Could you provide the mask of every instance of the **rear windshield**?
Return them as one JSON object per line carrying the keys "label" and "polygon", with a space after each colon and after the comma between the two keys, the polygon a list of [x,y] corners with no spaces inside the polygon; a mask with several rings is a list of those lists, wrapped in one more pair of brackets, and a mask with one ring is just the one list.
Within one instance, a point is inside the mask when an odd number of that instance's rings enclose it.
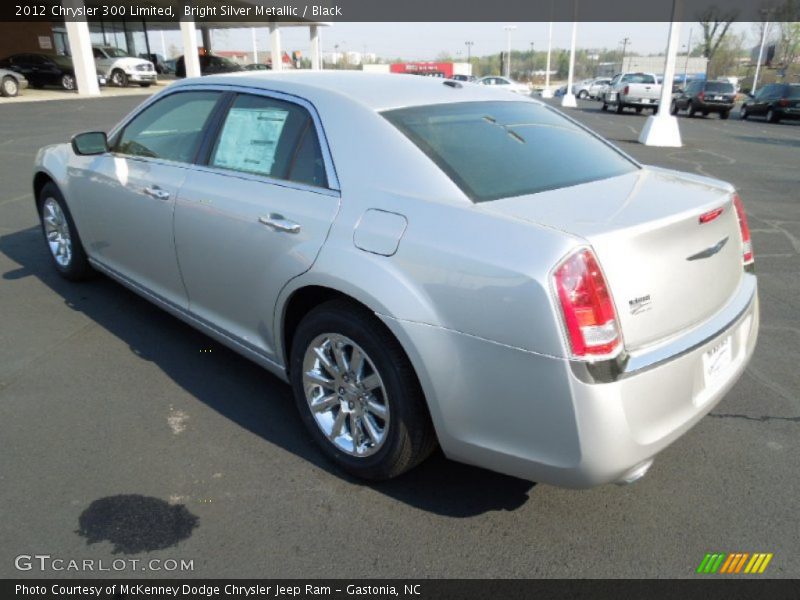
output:
{"label": "rear windshield", "polygon": [[789,98],[796,99],[800,98],[800,85],[789,85],[786,93],[786,97]]}
{"label": "rear windshield", "polygon": [[730,94],[734,93],[734,88],[731,83],[723,82],[708,82],[705,87],[705,91],[710,92],[714,92],[721,93]]}
{"label": "rear windshield", "polygon": [[382,114],[442,169],[475,203],[539,192],[612,177],[636,170],[636,165],[602,141],[548,107],[531,102],[466,102],[414,107],[387,111]]}

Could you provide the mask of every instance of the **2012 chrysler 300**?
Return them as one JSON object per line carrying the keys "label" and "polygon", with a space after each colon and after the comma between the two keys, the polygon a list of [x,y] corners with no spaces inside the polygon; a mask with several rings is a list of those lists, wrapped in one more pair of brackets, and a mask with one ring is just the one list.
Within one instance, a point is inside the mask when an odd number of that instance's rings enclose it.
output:
{"label": "2012 chrysler 300", "polygon": [[301,417],[322,451],[347,471],[372,480],[393,477],[421,462],[437,444],[453,459],[537,481],[573,487],[632,481],[645,474],[654,456],[700,420],[737,381],[752,354],[758,331],[758,302],[749,229],[741,201],[731,185],[707,178],[644,166],[572,120],[536,100],[456,82],[404,76],[333,72],[214,76],[175,83],[139,107],[109,133],[89,132],[38,153],[34,181],[36,203],[55,268],[68,279],[83,279],[95,271],[103,272],[291,383]]}

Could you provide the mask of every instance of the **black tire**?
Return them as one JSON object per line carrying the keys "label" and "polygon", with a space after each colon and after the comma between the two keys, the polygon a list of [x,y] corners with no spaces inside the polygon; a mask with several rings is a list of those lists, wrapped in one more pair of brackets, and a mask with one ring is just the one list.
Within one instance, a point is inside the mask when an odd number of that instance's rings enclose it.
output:
{"label": "black tire", "polygon": [[10,76],[5,76],[0,83],[0,94],[5,97],[14,97],[18,95],[19,91],[19,85],[17,81],[14,77]]}
{"label": "black tire", "polygon": [[616,113],[618,114],[622,114],[624,110],[624,106],[620,103],[619,102],[616,106]]}
{"label": "black tire", "polygon": [[719,114],[720,119],[725,120],[727,120],[728,119],[730,115],[730,111],[728,110],[724,111],[721,111]]}
{"label": "black tire", "polygon": [[770,123],[779,123],[780,119],[780,118],[777,114],[773,109],[769,109],[766,114],[766,120]]}
{"label": "black tire", "polygon": [[607,111],[608,109],[608,104],[604,102],[603,103],[601,107],[602,112],[603,111]]}
{"label": "black tire", "polygon": [[[311,435],[326,456],[342,469],[357,477],[370,480],[383,480],[395,477],[412,468],[427,458],[437,445],[435,434],[421,387],[412,366],[400,345],[388,329],[370,312],[361,306],[346,300],[334,300],[319,306],[306,315],[297,328],[292,344],[290,358],[290,377],[296,403],[302,419]],[[390,418],[384,441],[372,455],[359,457],[346,453],[329,440],[318,424],[309,407],[303,383],[303,362],[307,349],[315,339],[322,334],[334,334],[345,336],[360,346],[374,365],[384,385]]]}
{"label": "black tire", "polygon": [[147,83],[139,83],[140,87],[145,88],[149,88],[152,84],[149,82],[145,82]]}
{"label": "black tire", "polygon": [[125,72],[120,69],[115,69],[110,76],[110,83],[115,86],[120,87],[128,87],[128,77]]}
{"label": "black tire", "polygon": [[70,91],[74,91],[77,87],[75,75],[70,73],[65,73],[61,78],[60,82],[63,90]]}
{"label": "black tire", "polygon": [[678,109],[677,104],[674,100],[671,102],[670,109],[670,114],[673,115],[677,115],[678,113]]}
{"label": "black tire", "polygon": [[588,92],[585,90],[581,90],[578,94],[578,96],[577,97],[582,100],[584,100],[588,98],[589,96]]}
{"label": "black tire", "polygon": [[746,106],[743,105],[740,109],[739,114],[740,121],[741,120],[746,120],[748,117],[748,112]]}
{"label": "black tire", "polygon": [[[47,250],[56,269],[63,278],[73,281],[81,281],[92,277],[95,273],[88,261],[87,257],[74,222],[68,207],[59,189],[54,183],[50,182],[43,187],[37,199],[37,206],[40,218],[40,222],[47,246]],[[49,245],[45,223],[45,203],[50,199],[54,200],[59,206],[65,218],[71,242],[71,258],[67,264],[60,264],[55,258]]]}
{"label": "black tire", "polygon": [[703,112],[702,110],[702,113],[703,117],[707,117],[709,115],[709,111],[704,110]]}
{"label": "black tire", "polygon": [[696,111],[691,101],[690,101],[687,106],[687,110],[689,118],[694,118],[696,115]]}

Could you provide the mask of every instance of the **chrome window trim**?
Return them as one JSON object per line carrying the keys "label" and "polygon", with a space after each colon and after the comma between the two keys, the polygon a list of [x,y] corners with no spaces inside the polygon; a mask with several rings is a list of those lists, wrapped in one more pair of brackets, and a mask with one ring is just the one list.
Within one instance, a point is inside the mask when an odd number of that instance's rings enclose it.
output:
{"label": "chrome window trim", "polygon": [[[243,85],[192,83],[169,88],[147,100],[113,128],[108,135],[108,139],[113,139],[135,118],[154,103],[173,94],[192,91],[207,91],[230,92],[267,97],[298,105],[307,110],[314,124],[323,158],[328,184],[327,188],[312,186],[288,180],[276,179],[264,176],[254,176],[266,183],[320,193],[333,192],[336,197],[340,195],[341,187],[330,150],[329,143],[316,107],[306,99],[292,94]],[[215,173],[238,176],[250,174],[194,163],[188,163],[143,157],[137,157],[111,152],[112,155],[131,159],[160,162],[170,165],[181,165],[195,169],[210,170]]]}

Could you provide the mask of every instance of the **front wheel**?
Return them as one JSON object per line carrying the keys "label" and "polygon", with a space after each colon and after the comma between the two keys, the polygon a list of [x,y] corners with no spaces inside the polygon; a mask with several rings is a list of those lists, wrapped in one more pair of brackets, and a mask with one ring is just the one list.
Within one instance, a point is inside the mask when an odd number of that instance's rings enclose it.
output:
{"label": "front wheel", "polygon": [[116,69],[112,72],[110,80],[113,85],[119,87],[127,87],[128,83],[128,78],[124,71]]}
{"label": "front wheel", "polygon": [[748,114],[746,106],[742,106],[740,109],[739,113],[739,117],[741,120],[745,120],[748,118]]}
{"label": "front wheel", "polygon": [[64,90],[70,91],[74,91],[76,88],[76,82],[74,74],[64,74],[61,79],[61,85]]}
{"label": "front wheel", "polygon": [[19,91],[19,86],[15,78],[11,76],[7,76],[2,79],[0,87],[0,95],[7,97],[14,97],[18,95]]}
{"label": "front wheel", "polygon": [[687,108],[688,116],[693,119],[696,115],[696,111],[692,103],[693,102],[689,102]]}
{"label": "front wheel", "polygon": [[290,354],[290,376],[296,404],[303,420],[312,437],[329,459],[351,474],[364,479],[381,480],[392,478],[412,468],[426,458],[436,446],[435,436],[423,394],[411,364],[396,339],[374,315],[364,308],[348,301],[336,300],[317,307],[302,320],[295,334]]}
{"label": "front wheel", "polygon": [[583,100],[587,99],[589,95],[587,91],[585,90],[581,90],[578,94],[578,98],[582,100]]}
{"label": "front wheel", "polygon": [[38,197],[37,202],[41,225],[49,251],[55,267],[64,278],[75,281],[86,279],[92,275],[93,271],[89,263],[70,212],[58,188],[52,183],[48,183],[43,188]]}

